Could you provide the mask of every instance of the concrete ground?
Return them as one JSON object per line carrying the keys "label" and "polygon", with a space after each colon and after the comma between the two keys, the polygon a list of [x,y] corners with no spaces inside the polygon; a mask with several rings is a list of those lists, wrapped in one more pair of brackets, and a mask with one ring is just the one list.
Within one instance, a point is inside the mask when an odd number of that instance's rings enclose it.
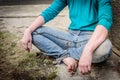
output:
{"label": "concrete ground", "polygon": [[[47,7],[48,7],[51,0],[39,1],[40,2],[30,1],[30,3],[29,0],[28,1],[29,4],[26,3],[28,2],[23,2],[23,5],[21,1],[20,3],[15,2],[5,5],[2,4],[0,7],[0,31],[8,31],[13,34],[22,38],[23,33],[26,28],[29,27],[29,26],[34,20],[41,12],[43,10]],[[107,62],[99,64],[93,64],[92,66],[92,70],[91,74],[87,75],[81,75],[78,70],[75,75],[70,75],[66,70],[66,66],[64,64],[58,65],[57,64],[58,70],[58,72],[57,73],[60,78],[60,80],[120,80],[120,58],[113,53],[111,57],[109,58]],[[46,26],[54,28],[57,28],[62,30],[66,30],[70,22],[69,18],[68,17],[68,10],[66,7],[55,19],[51,21],[44,25]],[[3,1],[4,3],[4,4],[8,2]],[[18,5],[15,5],[16,4]]]}

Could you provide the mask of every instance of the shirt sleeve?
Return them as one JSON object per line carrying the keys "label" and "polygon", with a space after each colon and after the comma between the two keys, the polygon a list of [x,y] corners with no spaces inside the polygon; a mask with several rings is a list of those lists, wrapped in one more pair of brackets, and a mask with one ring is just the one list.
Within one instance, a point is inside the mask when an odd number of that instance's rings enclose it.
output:
{"label": "shirt sleeve", "polygon": [[109,31],[113,23],[113,20],[112,17],[113,19],[112,12],[111,0],[98,0],[98,25],[102,25]]}
{"label": "shirt sleeve", "polygon": [[66,1],[68,0],[54,0],[51,5],[40,14],[42,16],[43,16],[45,23],[51,20],[58,15],[59,12],[64,8],[66,8],[64,7],[68,4],[67,3]]}

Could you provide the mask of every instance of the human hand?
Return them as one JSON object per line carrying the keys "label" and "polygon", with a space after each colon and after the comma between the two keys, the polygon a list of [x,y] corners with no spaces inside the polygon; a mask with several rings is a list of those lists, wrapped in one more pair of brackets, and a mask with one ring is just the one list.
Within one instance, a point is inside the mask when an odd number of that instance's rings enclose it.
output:
{"label": "human hand", "polygon": [[31,48],[32,50],[32,38],[31,33],[29,29],[26,29],[23,36],[22,40],[22,44],[23,48],[29,52],[30,50]]}
{"label": "human hand", "polygon": [[85,53],[87,52],[83,53],[80,59],[78,64],[78,68],[80,72],[80,73],[85,74],[87,74],[91,72],[91,68],[92,58],[92,53]]}

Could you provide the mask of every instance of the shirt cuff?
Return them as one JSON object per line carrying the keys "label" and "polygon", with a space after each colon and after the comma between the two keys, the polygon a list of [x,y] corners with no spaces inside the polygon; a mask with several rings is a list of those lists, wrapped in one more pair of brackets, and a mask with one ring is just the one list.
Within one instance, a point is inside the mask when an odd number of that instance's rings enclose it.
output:
{"label": "shirt cuff", "polygon": [[112,22],[107,21],[109,20],[103,19],[99,21],[98,24],[99,25],[103,25],[109,32],[112,25]]}

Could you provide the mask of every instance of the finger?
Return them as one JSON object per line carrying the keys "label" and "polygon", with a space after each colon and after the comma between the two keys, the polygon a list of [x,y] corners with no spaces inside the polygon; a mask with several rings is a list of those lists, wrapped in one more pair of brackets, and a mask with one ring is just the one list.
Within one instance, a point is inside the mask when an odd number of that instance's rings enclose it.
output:
{"label": "finger", "polygon": [[88,72],[88,66],[84,66],[84,73],[82,74],[87,74]]}
{"label": "finger", "polygon": [[80,71],[83,75],[84,71],[84,67],[82,66],[80,66]]}
{"label": "finger", "polygon": [[87,73],[87,69],[85,65],[83,68],[84,72],[82,73],[85,74]]}
{"label": "finger", "polygon": [[30,49],[32,49],[32,41],[30,41]]}
{"label": "finger", "polygon": [[80,73],[81,73],[81,69],[79,65],[78,68]]}
{"label": "finger", "polygon": [[29,51],[31,48],[32,50],[32,44],[31,40],[28,44]]}
{"label": "finger", "polygon": [[82,73],[82,66],[80,65],[78,66],[80,73]]}
{"label": "finger", "polygon": [[25,42],[23,42],[22,45],[25,50],[28,50],[28,44]]}
{"label": "finger", "polygon": [[90,73],[91,72],[88,68],[88,66],[84,66],[83,70],[85,71],[81,74],[85,75]]}
{"label": "finger", "polygon": [[82,66],[82,72],[81,72],[84,76],[85,72],[85,68],[86,67]]}
{"label": "finger", "polygon": [[82,69],[82,74],[84,75],[89,73],[88,68],[88,66],[83,66]]}
{"label": "finger", "polygon": [[91,70],[91,66],[88,66],[88,71],[90,74]]}
{"label": "finger", "polygon": [[27,49],[25,41],[24,43],[23,41],[22,45],[24,49]]}

